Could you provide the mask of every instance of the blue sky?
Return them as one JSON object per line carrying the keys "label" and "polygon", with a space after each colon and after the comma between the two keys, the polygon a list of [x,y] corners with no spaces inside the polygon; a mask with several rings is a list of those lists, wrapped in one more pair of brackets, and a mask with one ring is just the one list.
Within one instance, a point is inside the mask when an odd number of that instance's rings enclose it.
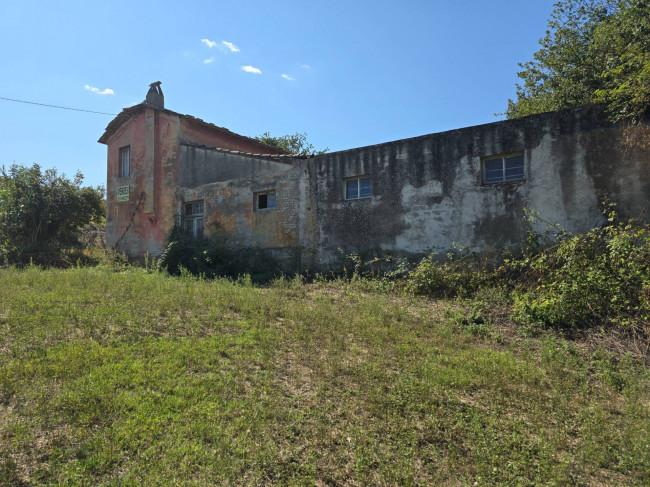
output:
{"label": "blue sky", "polygon": [[[514,97],[518,63],[531,59],[553,7],[553,0],[432,1],[191,1],[38,1],[21,0],[0,2],[0,97],[113,113],[144,100],[150,82],[161,80],[167,109],[192,115],[250,137],[269,131],[273,136],[305,131],[317,149],[341,150],[500,120],[494,114],[505,110],[508,98]],[[0,165],[38,163],[73,176],[78,168],[86,175],[86,184],[105,184],[106,147],[96,142],[112,117],[36,106],[0,100]]]}

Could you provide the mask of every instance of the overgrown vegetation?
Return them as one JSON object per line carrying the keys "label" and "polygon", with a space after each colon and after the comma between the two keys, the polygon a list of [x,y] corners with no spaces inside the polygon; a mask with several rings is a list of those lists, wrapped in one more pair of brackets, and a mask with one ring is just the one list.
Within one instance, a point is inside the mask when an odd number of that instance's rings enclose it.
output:
{"label": "overgrown vegetation", "polygon": [[92,221],[100,222],[104,219],[105,207],[103,196],[103,188],[82,187],[83,176],[79,171],[71,181],[53,169],[43,171],[39,165],[35,164],[31,167],[16,165],[0,169],[0,259],[12,263],[33,261],[43,263],[59,262],[61,250],[76,246],[82,227]]}
{"label": "overgrown vegetation", "polygon": [[[409,275],[406,290],[435,297],[472,296],[486,287],[499,287],[505,289],[509,301],[514,301],[514,312],[518,320],[529,325],[552,327],[570,332],[592,329],[612,328],[634,341],[637,351],[646,356],[650,347],[650,224],[635,220],[619,220],[614,210],[610,208],[607,223],[584,234],[573,235],[556,228],[552,235],[529,234],[528,247],[515,254],[492,255],[467,253],[453,254],[444,262],[429,256],[422,260]],[[554,243],[546,247],[540,245],[550,237]]]}
{"label": "overgrown vegetation", "polygon": [[[388,255],[354,253],[345,255],[337,270],[330,272],[329,278],[342,278],[363,282],[367,289],[412,295],[424,295],[433,298],[471,298],[489,288],[499,289],[504,305],[511,306],[515,320],[527,326],[553,328],[569,333],[578,333],[588,329],[615,331],[634,342],[635,352],[646,355],[650,349],[650,225],[640,220],[619,219],[612,205],[605,204],[607,223],[582,234],[573,235],[556,226],[551,226],[543,233],[530,232],[522,248],[514,250],[475,252],[457,248],[444,255],[434,253],[415,263]],[[255,283],[266,283],[282,275],[282,264],[261,249],[242,248],[231,244],[227,236],[218,233],[210,238],[197,240],[176,227],[170,237],[170,243],[158,262],[158,268],[176,276],[186,272],[196,276],[237,278],[243,274],[249,275]],[[534,222],[539,216],[529,210],[527,219]]]}
{"label": "overgrown vegetation", "polygon": [[555,326],[568,328],[616,325],[628,330],[647,340],[650,336],[650,225],[636,221],[617,221],[615,213],[611,213],[608,224],[583,234],[567,237],[524,262],[528,267],[522,278],[527,280],[516,295],[515,309],[527,320]]}
{"label": "overgrown vegetation", "polygon": [[477,253],[460,249],[447,253],[444,257],[434,253],[422,259],[409,273],[404,286],[408,292],[439,298],[449,298],[458,296],[465,297],[473,296],[479,289],[495,285],[499,276],[495,268],[496,260],[500,258],[489,253]]}
{"label": "overgrown vegetation", "polygon": [[247,274],[256,282],[266,282],[281,274],[282,269],[279,262],[263,250],[256,248],[246,248],[232,244],[230,237],[222,232],[215,232],[209,237],[197,239],[183,230],[180,226],[176,226],[169,235],[169,243],[157,263],[158,269],[163,270],[173,275],[179,275],[184,271],[194,275],[211,278],[218,277],[229,277],[236,278],[243,274]]}
{"label": "overgrown vegetation", "polygon": [[186,274],[176,278],[144,268],[99,267],[44,270],[32,266],[0,270],[0,485],[648,485],[650,468],[650,375],[647,368],[628,355],[617,355],[546,333],[528,338],[507,331],[491,303],[503,299],[487,288],[475,292],[473,300],[436,300],[368,291],[364,278],[313,281],[281,278],[264,287],[253,286],[248,278],[204,280]]}

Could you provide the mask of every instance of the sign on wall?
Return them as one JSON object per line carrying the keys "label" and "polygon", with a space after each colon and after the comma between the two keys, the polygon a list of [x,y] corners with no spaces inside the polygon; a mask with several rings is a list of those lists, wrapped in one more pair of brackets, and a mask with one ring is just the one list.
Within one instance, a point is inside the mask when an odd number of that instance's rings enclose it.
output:
{"label": "sign on wall", "polygon": [[129,199],[129,185],[125,185],[127,186],[121,186],[117,188],[117,201],[120,202],[128,201]]}

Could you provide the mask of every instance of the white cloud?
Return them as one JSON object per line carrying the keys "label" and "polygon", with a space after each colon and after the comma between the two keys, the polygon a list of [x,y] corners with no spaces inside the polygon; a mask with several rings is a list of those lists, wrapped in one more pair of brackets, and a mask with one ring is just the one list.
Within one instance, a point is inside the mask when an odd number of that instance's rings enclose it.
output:
{"label": "white cloud", "polygon": [[261,74],[262,72],[261,70],[252,66],[248,65],[244,66],[241,66],[241,69],[246,72],[256,74]]}
{"label": "white cloud", "polygon": [[214,57],[212,57],[207,59],[206,59],[202,62],[205,64],[209,64],[214,62]]}
{"label": "white cloud", "polygon": [[114,95],[114,91],[112,89],[108,88],[104,89],[103,91],[95,87],[93,87],[89,85],[85,85],[84,88],[87,90],[99,95]]}
{"label": "white cloud", "polygon": [[222,45],[223,45],[228,48],[231,52],[239,52],[240,50],[237,46],[230,42],[226,41],[222,41]]}
{"label": "white cloud", "polygon": [[304,69],[309,70],[311,69],[311,66],[307,64],[301,64],[300,67]]}
{"label": "white cloud", "polygon": [[294,81],[295,79],[295,78],[287,74],[283,74],[280,76],[286,80],[290,81]]}
{"label": "white cloud", "polygon": [[217,43],[218,42],[212,41],[208,40],[210,39],[204,38],[206,39],[201,39],[201,42],[205,44],[206,44],[207,47],[212,48],[216,47]]}

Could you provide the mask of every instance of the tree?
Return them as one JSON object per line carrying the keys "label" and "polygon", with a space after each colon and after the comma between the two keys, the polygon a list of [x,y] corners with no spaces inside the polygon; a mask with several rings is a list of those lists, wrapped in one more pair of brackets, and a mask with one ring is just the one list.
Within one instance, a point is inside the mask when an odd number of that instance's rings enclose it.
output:
{"label": "tree", "polygon": [[508,119],[596,102],[604,103],[612,120],[639,120],[650,104],[650,0],[562,0],[556,4],[548,23],[548,30],[540,41],[541,49],[533,55],[533,60],[520,65],[523,70],[517,74],[524,84],[517,84],[516,101],[509,100],[506,114]]}
{"label": "tree", "polygon": [[58,175],[55,169],[42,170],[38,164],[28,167],[13,164],[8,169],[4,167],[0,170],[0,256],[7,261],[18,261],[32,254],[52,252],[75,244],[81,228],[91,221],[101,221],[105,212],[102,187],[80,187],[84,176],[78,171],[72,182],[63,175]]}
{"label": "tree", "polygon": [[258,141],[292,154],[301,154],[299,155],[315,154],[320,155],[328,151],[328,147],[322,150],[316,150],[312,144],[308,142],[306,133],[298,133],[276,137],[271,136],[269,132],[266,132],[261,135],[254,138]]}
{"label": "tree", "polygon": [[599,24],[594,34],[594,51],[599,52],[603,71],[601,77],[603,84],[596,91],[596,101],[605,102],[614,120],[627,119],[638,120],[650,105],[650,0],[636,0],[623,5],[619,12],[608,21]]}

